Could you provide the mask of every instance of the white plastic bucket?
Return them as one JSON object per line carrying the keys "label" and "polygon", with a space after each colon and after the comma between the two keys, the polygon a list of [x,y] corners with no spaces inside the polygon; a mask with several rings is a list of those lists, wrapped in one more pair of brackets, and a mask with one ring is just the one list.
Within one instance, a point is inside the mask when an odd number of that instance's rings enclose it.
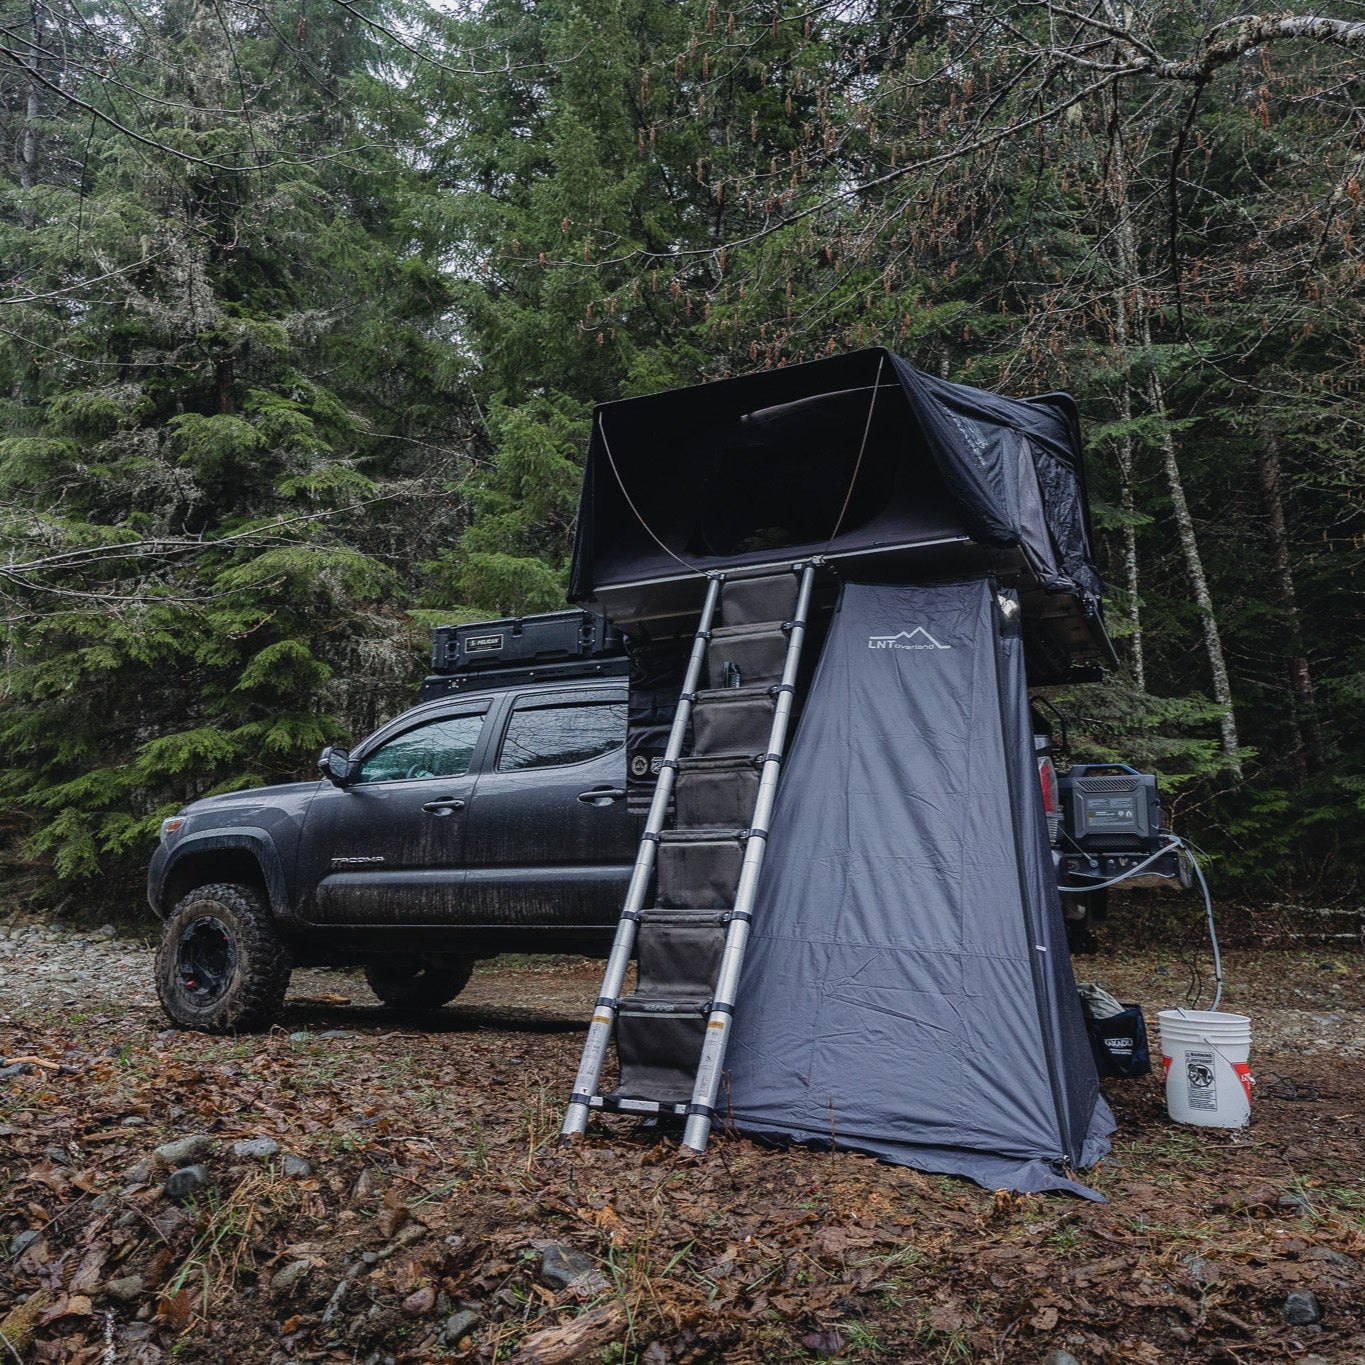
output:
{"label": "white plastic bucket", "polygon": [[1191,1125],[1238,1129],[1249,1124],[1252,1079],[1249,1067],[1251,1033],[1249,1017],[1236,1014],[1176,1009],[1158,1012],[1168,1113],[1173,1120]]}

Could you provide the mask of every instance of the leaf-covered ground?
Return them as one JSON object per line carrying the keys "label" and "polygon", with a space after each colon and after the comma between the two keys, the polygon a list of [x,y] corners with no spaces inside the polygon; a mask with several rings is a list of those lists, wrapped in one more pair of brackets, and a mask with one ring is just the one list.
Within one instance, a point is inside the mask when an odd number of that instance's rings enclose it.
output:
{"label": "leaf-covered ground", "polygon": [[[1231,953],[1227,1006],[1253,1015],[1258,1093],[1252,1128],[1236,1133],[1180,1127],[1168,1121],[1157,1076],[1106,1085],[1121,1124],[1113,1157],[1088,1176],[1107,1204],[1060,1196],[1013,1198],[840,1152],[776,1151],[724,1135],[700,1159],[680,1159],[675,1144],[622,1123],[569,1151],[554,1141],[598,968],[585,963],[499,964],[480,971],[463,999],[421,1029],[377,1006],[354,976],[301,974],[281,1027],[266,1035],[224,1040],[174,1032],[136,990],[90,1014],[57,996],[18,1015],[0,984],[0,1052],[29,1069],[0,1082],[0,1261],[0,1357],[50,1361],[525,1361],[1043,1361],[1057,1349],[1084,1361],[1365,1361],[1365,1022],[1360,961],[1318,953]],[[1186,980],[1155,956],[1123,954],[1087,961],[1116,994],[1155,1009],[1182,1002]],[[202,1188],[181,1204],[167,1198],[157,1146],[195,1133],[207,1137]],[[1317,1324],[1285,1321],[1286,1298],[1308,1289],[1323,1313]],[[233,1142],[266,1137],[279,1145],[269,1156],[234,1155]]]}

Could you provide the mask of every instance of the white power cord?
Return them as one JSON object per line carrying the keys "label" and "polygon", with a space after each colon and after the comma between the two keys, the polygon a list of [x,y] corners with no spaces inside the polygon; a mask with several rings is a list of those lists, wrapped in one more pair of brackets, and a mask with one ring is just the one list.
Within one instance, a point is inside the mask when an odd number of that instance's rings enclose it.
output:
{"label": "white power cord", "polygon": [[1133,877],[1173,849],[1185,849],[1202,891],[1214,966],[1215,992],[1211,1010],[1217,1012],[1223,988],[1221,958],[1212,911],[1210,891],[1200,865],[1183,841],[1176,835],[1165,835],[1165,844],[1144,860],[1117,877],[1084,885],[1059,885],[1059,891],[1075,894],[1110,888]]}

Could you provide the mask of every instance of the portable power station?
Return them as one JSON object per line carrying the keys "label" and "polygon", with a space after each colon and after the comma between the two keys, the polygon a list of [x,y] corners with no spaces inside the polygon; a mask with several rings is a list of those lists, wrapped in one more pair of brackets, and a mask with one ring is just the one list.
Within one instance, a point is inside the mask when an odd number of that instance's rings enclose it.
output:
{"label": "portable power station", "polygon": [[[1176,849],[1147,862],[1173,842],[1169,835],[1155,775],[1141,773],[1123,764],[1078,764],[1058,779],[1063,811],[1057,842],[1060,876],[1064,883],[1078,884],[1123,879],[1131,886],[1168,886],[1174,882],[1186,888],[1191,884],[1188,864]],[[1141,872],[1129,878],[1129,871],[1146,862]]]}

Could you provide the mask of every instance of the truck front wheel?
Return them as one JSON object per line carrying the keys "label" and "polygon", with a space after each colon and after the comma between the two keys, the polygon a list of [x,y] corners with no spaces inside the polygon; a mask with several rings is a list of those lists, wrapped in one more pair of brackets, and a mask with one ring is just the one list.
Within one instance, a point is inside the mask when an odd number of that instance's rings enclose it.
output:
{"label": "truck front wheel", "polygon": [[193,889],[178,902],[166,922],[156,956],[155,969],[157,991],[164,1011],[178,1027],[214,1033],[256,1030],[270,1025],[282,1006],[291,971],[288,955],[262,893],[247,885],[210,884]]}
{"label": "truck front wheel", "polygon": [[436,963],[407,958],[391,958],[368,963],[365,968],[366,979],[373,993],[386,1004],[395,1008],[413,1010],[436,1009],[455,998],[469,981],[474,966],[471,960],[457,959]]}

